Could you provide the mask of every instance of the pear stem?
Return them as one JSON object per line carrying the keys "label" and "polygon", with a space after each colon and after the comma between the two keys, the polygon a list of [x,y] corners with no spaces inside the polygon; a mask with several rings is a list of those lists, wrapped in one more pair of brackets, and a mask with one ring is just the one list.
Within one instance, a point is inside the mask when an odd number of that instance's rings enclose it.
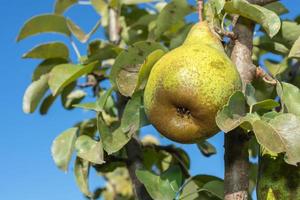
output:
{"label": "pear stem", "polygon": [[197,1],[198,3],[198,16],[199,22],[202,22],[203,20],[203,0],[199,0]]}

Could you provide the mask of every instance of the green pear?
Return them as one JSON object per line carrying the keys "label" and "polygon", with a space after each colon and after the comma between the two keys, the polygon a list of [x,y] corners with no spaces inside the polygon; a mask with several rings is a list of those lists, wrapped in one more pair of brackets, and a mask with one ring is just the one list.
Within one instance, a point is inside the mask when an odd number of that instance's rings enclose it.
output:
{"label": "green pear", "polygon": [[152,68],[144,93],[144,105],[146,114],[149,120],[161,134],[170,139],[182,143],[194,143],[202,139],[207,138],[215,134],[219,131],[215,121],[215,117],[217,113],[227,102],[232,93],[241,89],[241,81],[235,66],[227,56],[220,41],[210,29],[206,21],[204,21],[194,25],[190,31],[186,39],[182,45],[164,55]]}

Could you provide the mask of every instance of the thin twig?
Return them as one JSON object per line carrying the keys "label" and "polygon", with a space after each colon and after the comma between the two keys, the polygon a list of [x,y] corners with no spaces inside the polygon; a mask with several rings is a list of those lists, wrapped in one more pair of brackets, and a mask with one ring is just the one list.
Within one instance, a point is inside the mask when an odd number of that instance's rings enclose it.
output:
{"label": "thin twig", "polygon": [[91,5],[91,1],[87,0],[89,1],[80,0],[82,1],[78,1],[78,4],[81,5]]}
{"label": "thin twig", "polygon": [[202,22],[203,20],[203,0],[198,0],[198,16],[199,22]]}
{"label": "thin twig", "polygon": [[272,85],[276,85],[277,84],[277,80],[267,73],[263,68],[259,67],[257,67],[256,70],[256,76],[257,78],[260,77],[267,83]]}

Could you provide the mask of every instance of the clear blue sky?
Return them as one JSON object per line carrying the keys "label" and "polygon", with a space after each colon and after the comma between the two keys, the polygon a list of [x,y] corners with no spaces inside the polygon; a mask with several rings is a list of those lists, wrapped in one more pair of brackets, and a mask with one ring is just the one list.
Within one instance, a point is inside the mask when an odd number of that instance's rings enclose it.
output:
{"label": "clear blue sky", "polygon": [[[77,200],[84,199],[76,186],[71,165],[69,173],[65,174],[57,169],[52,160],[50,152],[50,147],[53,139],[62,131],[72,126],[75,122],[94,116],[90,113],[78,109],[70,112],[62,109],[59,101],[56,102],[47,116],[41,116],[37,113],[30,115],[25,115],[22,111],[22,102],[23,94],[31,79],[31,75],[35,66],[40,62],[35,60],[24,60],[20,59],[22,54],[40,42],[56,40],[65,41],[64,36],[45,35],[34,38],[24,40],[18,44],[15,43],[15,39],[20,28],[25,21],[31,16],[52,11],[54,0],[45,0],[41,1],[33,0],[2,0],[0,6],[1,19],[0,24],[1,29],[0,36],[0,56],[1,60],[0,69],[1,78],[0,83],[1,98],[0,99],[0,122],[1,126],[0,153],[2,157],[0,168],[0,199],[11,200]],[[203,157],[198,151],[195,145],[177,145],[184,148],[190,154],[192,162],[191,170],[192,174],[210,174],[223,177],[223,134],[219,134],[209,140],[217,147],[218,154],[210,158]],[[87,32],[97,20],[97,16],[92,9],[86,6],[82,7],[78,6],[73,8],[66,14],[80,24]],[[284,3],[292,13],[285,16],[289,18],[294,17],[300,7],[300,2],[284,0]],[[91,176],[91,187],[94,188],[98,185],[103,183],[101,178],[92,173]],[[152,127],[147,127],[142,130],[143,134],[150,133],[158,134]],[[163,144],[172,143],[166,139],[160,139]],[[96,37],[102,37],[101,32],[97,32]],[[80,50],[84,53],[84,48]]]}

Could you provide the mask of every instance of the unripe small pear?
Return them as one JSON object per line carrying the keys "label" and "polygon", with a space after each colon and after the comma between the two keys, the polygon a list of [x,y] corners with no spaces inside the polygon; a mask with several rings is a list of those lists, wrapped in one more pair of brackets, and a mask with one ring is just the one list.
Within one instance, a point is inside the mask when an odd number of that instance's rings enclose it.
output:
{"label": "unripe small pear", "polygon": [[194,25],[190,31],[184,43],[177,48],[172,50],[163,56],[153,67],[146,86],[144,94],[144,101],[145,111],[149,120],[161,134],[172,140],[183,143],[194,143],[202,139],[207,138],[215,134],[219,131],[215,121],[216,114],[227,102],[233,92],[241,89],[241,81],[238,73],[234,65],[227,56],[219,40],[210,29],[207,23],[204,21]]}

